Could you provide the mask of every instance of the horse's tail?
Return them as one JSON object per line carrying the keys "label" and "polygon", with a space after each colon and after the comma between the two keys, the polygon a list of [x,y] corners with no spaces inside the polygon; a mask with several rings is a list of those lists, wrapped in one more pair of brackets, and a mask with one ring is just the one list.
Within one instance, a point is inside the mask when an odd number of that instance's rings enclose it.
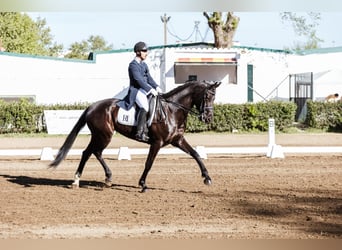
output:
{"label": "horse's tail", "polygon": [[60,149],[59,150],[56,157],[49,165],[51,167],[57,167],[60,163],[66,156],[73,144],[77,136],[81,129],[85,126],[86,122],[86,116],[88,109],[86,109],[82,114],[70,133],[67,137],[64,143]]}

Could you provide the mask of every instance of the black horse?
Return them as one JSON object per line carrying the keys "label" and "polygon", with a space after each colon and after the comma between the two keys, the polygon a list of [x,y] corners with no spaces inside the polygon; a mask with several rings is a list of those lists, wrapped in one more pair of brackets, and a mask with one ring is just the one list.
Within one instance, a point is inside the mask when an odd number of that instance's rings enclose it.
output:
{"label": "black horse", "polygon": [[[195,105],[200,120],[206,123],[212,122],[213,114],[213,105],[217,88],[222,82],[188,82],[166,93],[162,94],[158,97],[157,108],[148,133],[150,138],[147,143],[150,144],[149,152],[145,164],[145,168],[139,181],[143,193],[147,189],[146,182],[146,178],[151,168],[155,158],[160,149],[169,144],[179,148],[194,158],[199,165],[204,182],[207,186],[211,184],[211,179],[199,155],[185,139],[184,135],[187,117],[190,112],[196,112],[192,109]],[[111,141],[114,130],[129,138],[135,139],[136,130],[136,126],[124,125],[118,123],[119,99],[112,98],[99,101],[89,106],[83,113],[64,142],[51,166],[57,167],[66,156],[81,129],[87,124],[91,132],[91,139],[87,147],[83,152],[82,157],[75,175],[75,180],[73,185],[77,187],[85,165],[91,154],[94,154],[104,168],[105,174],[105,184],[111,186],[112,175],[111,171],[105,162],[102,156],[103,151]]]}

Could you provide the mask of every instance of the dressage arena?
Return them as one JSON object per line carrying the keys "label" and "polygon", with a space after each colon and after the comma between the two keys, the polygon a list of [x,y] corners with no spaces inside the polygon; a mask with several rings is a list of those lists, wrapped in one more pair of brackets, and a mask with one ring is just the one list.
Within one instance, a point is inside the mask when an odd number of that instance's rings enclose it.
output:
{"label": "dressage arena", "polygon": [[[270,158],[260,154],[230,154],[220,155],[210,154],[204,161],[213,182],[211,186],[204,185],[196,162],[187,155],[158,155],[147,179],[147,184],[151,189],[142,194],[137,184],[144,167],[145,155],[132,156],[132,160],[118,160],[116,156],[105,155],[105,159],[113,172],[113,186],[109,188],[103,187],[104,175],[103,169],[93,156],[86,165],[78,190],[70,187],[81,156],[70,156],[56,169],[47,169],[49,162],[32,156],[0,156],[0,163],[0,239],[72,239],[76,238],[127,239],[320,239],[342,239],[342,152],[340,153],[315,153],[285,154],[285,158]],[[267,142],[267,134],[250,135],[228,134],[189,134],[185,136],[193,146],[265,146]],[[307,134],[281,134],[276,136],[276,142],[284,147],[289,146],[342,146],[342,134]],[[65,136],[48,136],[44,137],[0,137],[0,149],[32,149],[46,146],[58,149],[64,141]],[[136,147],[146,147],[147,145],[132,141],[115,134],[109,148],[117,148],[121,146]],[[83,135],[78,137],[73,147],[83,149],[87,144],[90,137]]]}

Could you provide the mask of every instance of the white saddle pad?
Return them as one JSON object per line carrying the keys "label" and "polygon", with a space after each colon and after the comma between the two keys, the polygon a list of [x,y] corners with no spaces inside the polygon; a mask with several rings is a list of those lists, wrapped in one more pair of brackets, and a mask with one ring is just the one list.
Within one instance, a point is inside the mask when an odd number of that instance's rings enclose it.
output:
{"label": "white saddle pad", "polygon": [[123,124],[121,125],[136,126],[137,124],[137,120],[136,122],[135,116],[136,110],[134,106],[130,109],[128,110],[122,109],[124,108],[119,108],[118,115],[118,123]]}
{"label": "white saddle pad", "polygon": [[[119,123],[123,125],[133,126],[137,126],[137,120],[135,119],[136,113],[136,109],[134,105],[130,110],[125,110],[125,109],[120,107],[118,113],[118,123]],[[154,103],[153,107],[154,107],[147,121],[147,126],[150,127],[152,123],[155,112],[156,100],[156,98],[153,99]]]}

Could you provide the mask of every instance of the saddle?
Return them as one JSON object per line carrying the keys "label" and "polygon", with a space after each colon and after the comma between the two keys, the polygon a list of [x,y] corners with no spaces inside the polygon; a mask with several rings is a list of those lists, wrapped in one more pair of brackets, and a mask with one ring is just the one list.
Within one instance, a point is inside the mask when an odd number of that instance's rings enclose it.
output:
{"label": "saddle", "polygon": [[[119,109],[117,117],[118,121],[119,124],[131,126],[137,126],[137,115],[140,108],[137,104],[134,104],[131,109],[127,110],[121,107]],[[155,96],[151,96],[148,98],[149,104],[149,111],[147,115],[147,125],[149,128],[155,119],[156,121],[156,112],[160,113],[160,100],[159,96],[153,97]],[[158,117],[159,117],[158,121],[160,121],[160,115],[159,113]],[[162,116],[165,117],[165,115]]]}

